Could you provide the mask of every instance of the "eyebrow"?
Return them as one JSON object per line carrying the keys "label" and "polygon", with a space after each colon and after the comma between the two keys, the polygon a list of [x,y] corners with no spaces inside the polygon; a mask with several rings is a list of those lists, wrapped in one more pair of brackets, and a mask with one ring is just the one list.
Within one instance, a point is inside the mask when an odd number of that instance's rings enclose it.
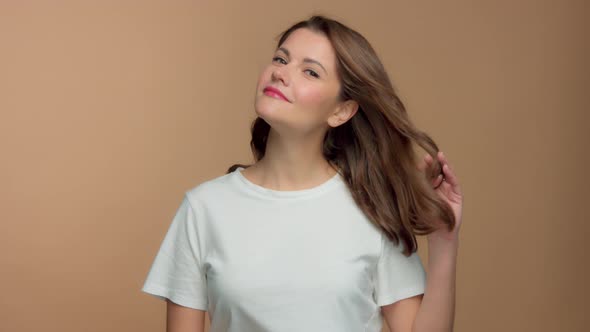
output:
{"label": "eyebrow", "polygon": [[[306,57],[303,60],[303,62],[312,63],[314,63],[318,65],[327,73],[327,70],[323,67],[321,63],[316,60]],[[290,57],[290,53],[287,49],[283,47],[280,47],[276,50],[280,50],[282,51],[289,57]]]}

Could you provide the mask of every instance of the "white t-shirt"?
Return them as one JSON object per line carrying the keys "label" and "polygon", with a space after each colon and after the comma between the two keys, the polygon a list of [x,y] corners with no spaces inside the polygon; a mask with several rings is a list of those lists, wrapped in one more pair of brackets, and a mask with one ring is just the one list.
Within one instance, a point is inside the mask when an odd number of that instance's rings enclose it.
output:
{"label": "white t-shirt", "polygon": [[293,191],[276,191],[255,184],[242,176],[240,166],[235,171],[202,183],[186,192],[152,265],[142,290],[160,299],[168,298],[173,302],[186,307],[208,311],[211,319],[210,332],[299,332],[303,331],[342,332],[380,332],[382,327],[381,306],[423,293],[426,285],[426,274],[417,252],[406,258],[402,253],[403,243],[396,247],[376,226],[370,222],[355,203],[341,175],[337,174],[329,180],[313,188]]}

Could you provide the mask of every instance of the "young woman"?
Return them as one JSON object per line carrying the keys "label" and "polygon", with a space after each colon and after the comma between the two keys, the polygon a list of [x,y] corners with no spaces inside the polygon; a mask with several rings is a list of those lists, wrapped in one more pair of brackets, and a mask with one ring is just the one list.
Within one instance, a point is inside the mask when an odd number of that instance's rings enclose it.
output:
{"label": "young woman", "polygon": [[[431,138],[413,126],[380,61],[368,41],[357,32],[338,22],[322,16],[314,16],[291,27],[282,33],[272,60],[260,75],[255,93],[255,110],[258,116],[252,126],[252,147],[256,162],[252,165],[235,164],[222,176],[206,181],[187,191],[156,256],[142,290],[167,301],[167,331],[204,331],[205,310],[211,318],[210,331],[270,331],[381,332],[383,318],[392,331],[452,331],[454,322],[456,260],[463,199],[457,178],[445,157]],[[427,235],[429,250],[428,276],[417,253],[416,235]],[[428,152],[422,160],[416,159],[414,144]]]}

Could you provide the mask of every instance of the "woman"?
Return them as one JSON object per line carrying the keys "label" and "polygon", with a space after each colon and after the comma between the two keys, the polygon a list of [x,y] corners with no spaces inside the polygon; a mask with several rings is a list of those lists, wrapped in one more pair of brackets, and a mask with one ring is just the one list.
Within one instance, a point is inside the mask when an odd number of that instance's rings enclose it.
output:
{"label": "woman", "polygon": [[[322,16],[314,16],[283,31],[272,60],[261,74],[256,88],[255,107],[258,117],[253,123],[251,145],[257,162],[252,165],[233,164],[225,175],[206,181],[187,191],[164,239],[142,290],[167,301],[167,331],[204,331],[204,314],[207,310],[211,319],[210,331],[381,331],[383,318],[392,331],[451,331],[453,327],[456,261],[462,206],[462,196],[457,179],[444,156],[430,137],[413,126],[380,61],[371,46],[360,34],[340,23]],[[427,235],[429,247],[429,272],[427,276],[418,255],[415,235]],[[426,149],[427,153],[418,166],[412,143]]]}

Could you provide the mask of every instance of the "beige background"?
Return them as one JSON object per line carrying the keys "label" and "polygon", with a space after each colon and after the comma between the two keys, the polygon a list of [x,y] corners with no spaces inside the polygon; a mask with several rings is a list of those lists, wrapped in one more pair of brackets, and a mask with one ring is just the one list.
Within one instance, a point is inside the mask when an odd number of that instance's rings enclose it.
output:
{"label": "beige background", "polygon": [[[458,173],[465,195],[464,215],[457,275],[456,331],[587,331],[590,275],[587,266],[589,223],[588,138],[589,46],[588,1],[368,1],[362,2],[316,1],[267,2],[263,1],[0,1],[0,203],[0,262],[1,266],[0,331],[164,331],[165,303],[139,291],[184,191],[205,180],[222,175],[231,163],[251,161],[249,146],[255,84],[261,66],[270,61],[278,32],[315,12],[330,15],[364,34],[378,51],[414,121],[437,141]],[[426,239],[420,238],[420,254],[427,265]]]}

